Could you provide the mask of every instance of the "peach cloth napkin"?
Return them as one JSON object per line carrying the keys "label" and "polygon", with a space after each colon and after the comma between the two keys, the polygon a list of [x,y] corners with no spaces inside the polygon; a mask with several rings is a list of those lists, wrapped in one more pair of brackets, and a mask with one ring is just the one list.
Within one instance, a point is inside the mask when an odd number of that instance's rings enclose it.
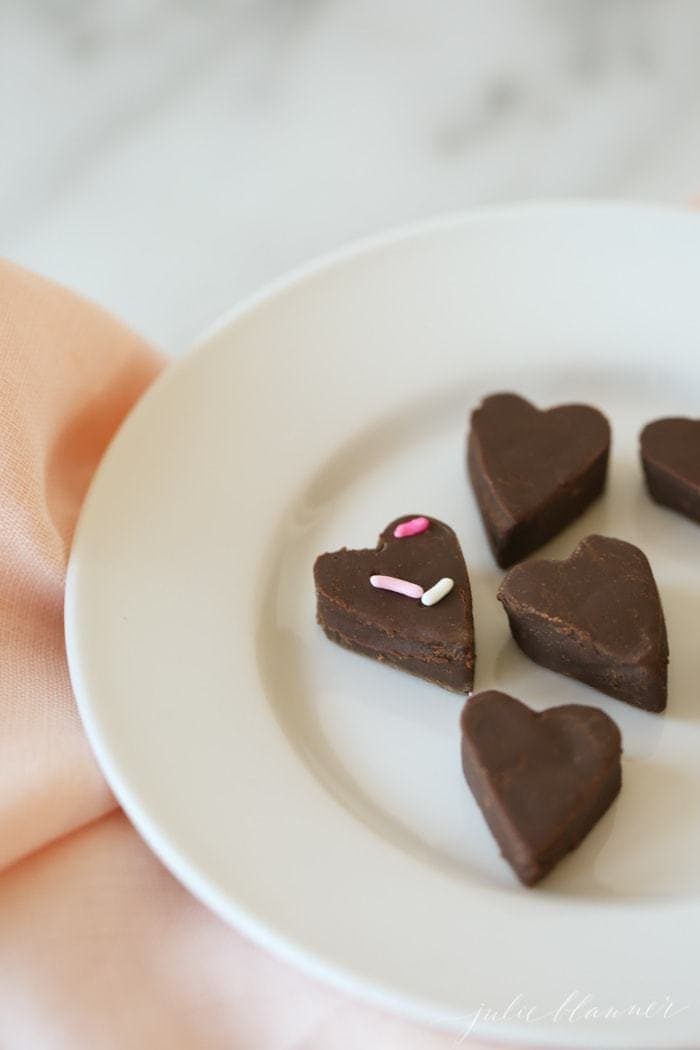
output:
{"label": "peach cloth napkin", "polygon": [[261,950],[205,910],[160,865],[119,810],[92,757],[74,705],[65,661],[62,610],[65,566],[74,524],[90,478],[120,421],[163,366],[163,359],[141,340],[93,305],[33,274],[0,261],[0,512],[2,523],[0,605],[0,1037],[1,1050],[181,1050],[375,1050],[445,1050],[456,1045],[455,1037],[428,1030],[354,1001],[310,979]]}

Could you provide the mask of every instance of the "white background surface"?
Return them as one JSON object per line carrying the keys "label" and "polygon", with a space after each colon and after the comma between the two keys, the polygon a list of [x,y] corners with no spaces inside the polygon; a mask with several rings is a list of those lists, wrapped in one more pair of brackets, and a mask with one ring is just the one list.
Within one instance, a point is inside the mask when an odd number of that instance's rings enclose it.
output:
{"label": "white background surface", "polygon": [[231,2],[168,0],[4,0],[0,7],[0,252],[91,295],[171,353],[179,353],[214,316],[273,276],[348,239],[438,212],[484,202],[568,194],[683,201],[700,189],[700,64],[697,60],[700,5],[689,0],[385,0],[260,0]]}

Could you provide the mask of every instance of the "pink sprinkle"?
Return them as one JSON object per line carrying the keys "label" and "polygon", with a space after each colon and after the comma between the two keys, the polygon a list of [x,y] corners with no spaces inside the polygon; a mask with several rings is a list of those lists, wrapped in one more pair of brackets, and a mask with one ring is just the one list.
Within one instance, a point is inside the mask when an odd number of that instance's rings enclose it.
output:
{"label": "pink sprinkle", "polygon": [[393,534],[395,538],[403,538],[413,536],[422,533],[428,529],[430,525],[429,519],[423,516],[420,516],[401,523],[395,527]]}
{"label": "pink sprinkle", "polygon": [[420,599],[424,592],[423,588],[419,585],[401,579],[383,575],[371,575],[370,582],[373,587],[380,589],[388,590],[414,599]]}

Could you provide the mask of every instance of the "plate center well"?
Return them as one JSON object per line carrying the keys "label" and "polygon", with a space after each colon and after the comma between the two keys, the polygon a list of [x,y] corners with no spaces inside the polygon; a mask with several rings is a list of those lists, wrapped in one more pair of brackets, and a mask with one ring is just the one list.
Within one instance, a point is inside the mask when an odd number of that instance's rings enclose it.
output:
{"label": "plate center well", "polygon": [[259,662],[267,696],[291,744],[336,799],[375,832],[430,865],[451,871],[456,877],[513,890],[518,885],[492,839],[461,774],[458,719],[464,699],[329,643],[316,623],[312,567],[316,554],[341,547],[371,547],[388,521],[403,513],[424,513],[450,523],[460,539],[472,582],[477,648],[476,689],[498,688],[539,709],[565,703],[588,703],[604,709],[620,726],[623,737],[623,788],[620,797],[580,847],[558,867],[537,892],[587,898],[659,898],[697,895],[700,879],[695,860],[700,850],[700,700],[691,690],[696,652],[694,624],[700,614],[700,528],[653,504],[644,491],[637,453],[637,436],[642,424],[660,414],[657,394],[647,386],[618,383],[610,376],[590,377],[553,376],[539,382],[536,396],[521,384],[517,388],[541,405],[584,399],[605,410],[613,425],[613,449],[607,494],[541,552],[544,557],[567,557],[580,538],[595,531],[629,540],[646,551],[656,575],[667,621],[671,654],[669,706],[665,716],[646,714],[533,664],[514,646],[505,615],[495,597],[502,574],[491,558],[464,468],[466,415],[485,393],[505,387],[501,380],[432,393],[371,423],[328,457],[278,525],[257,635]]}

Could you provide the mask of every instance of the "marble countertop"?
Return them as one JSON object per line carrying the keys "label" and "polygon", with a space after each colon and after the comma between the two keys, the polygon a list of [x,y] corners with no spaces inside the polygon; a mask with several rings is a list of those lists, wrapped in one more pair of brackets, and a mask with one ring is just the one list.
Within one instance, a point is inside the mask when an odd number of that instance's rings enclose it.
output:
{"label": "marble countertop", "polygon": [[700,5],[690,0],[401,0],[123,0],[5,0],[0,9],[0,252],[96,298],[170,353],[177,354],[221,311],[282,271],[349,239],[446,210],[487,202],[570,195],[680,201],[700,192]]}

